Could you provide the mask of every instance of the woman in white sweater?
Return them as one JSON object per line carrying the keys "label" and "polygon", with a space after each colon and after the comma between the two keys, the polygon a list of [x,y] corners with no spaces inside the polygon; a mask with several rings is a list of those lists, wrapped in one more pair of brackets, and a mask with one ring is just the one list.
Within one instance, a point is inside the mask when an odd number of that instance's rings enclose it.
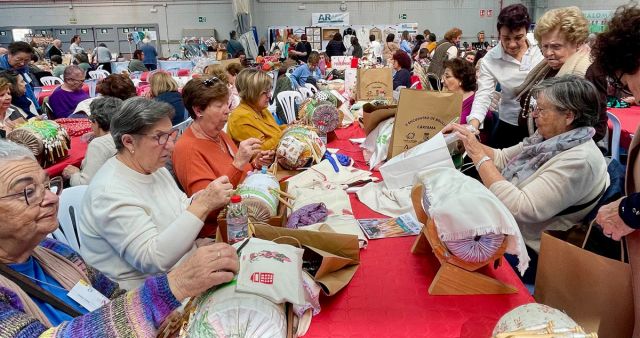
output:
{"label": "woman in white sweater", "polygon": [[70,179],[70,186],[88,185],[95,174],[105,162],[116,154],[115,144],[109,130],[112,115],[122,107],[122,100],[114,97],[105,96],[97,98],[90,103],[90,111],[92,112],[89,118],[95,138],[89,143],[85,157],[81,165],[81,169],[69,164],[63,171],[62,174],[65,179]]}
{"label": "woman in white sweater", "polygon": [[609,183],[606,160],[592,139],[595,132],[593,126],[598,120],[599,97],[595,88],[589,81],[572,75],[546,79],[531,90],[537,105],[532,111],[538,129],[535,134],[515,146],[500,150],[490,148],[479,143],[474,134],[458,124],[445,130],[455,130],[464,144],[468,154],[473,161],[483,182],[509,209],[518,223],[528,248],[538,252],[542,230],[567,230],[584,218],[595,205]]}
{"label": "woman in white sweater", "polygon": [[212,210],[222,208],[228,201],[233,189],[226,176],[217,179],[190,199],[179,189],[170,173],[163,166],[170,159],[177,133],[171,122],[173,108],[168,104],[138,97],[127,100],[119,111],[114,114],[110,129],[117,151],[116,156],[109,159],[96,174],[84,195],[80,215],[79,233],[81,255],[87,262],[119,283],[121,287],[129,290],[140,285],[148,275],[170,271],[181,259],[195,251],[195,239],[203,225],[204,220]]}

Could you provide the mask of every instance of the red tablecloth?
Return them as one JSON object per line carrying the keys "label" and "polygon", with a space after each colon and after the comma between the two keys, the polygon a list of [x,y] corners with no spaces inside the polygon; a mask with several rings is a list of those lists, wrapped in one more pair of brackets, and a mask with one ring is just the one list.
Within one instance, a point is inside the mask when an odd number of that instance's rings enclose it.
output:
{"label": "red tablecloth", "polygon": [[[42,90],[37,97],[39,104],[42,104],[45,98],[51,96],[56,87],[60,86],[58,85],[50,85],[48,86],[41,86]],[[87,93],[89,93],[89,86],[86,84],[83,85],[83,90]]]}
{"label": "red tablecloth", "polygon": [[[333,297],[321,296],[322,312],[314,317],[306,337],[435,337],[439,338],[456,337],[489,337],[500,316],[519,305],[534,301],[505,260],[499,269],[488,272],[501,280],[517,287],[520,293],[511,295],[467,296],[429,296],[428,289],[430,282],[434,277],[438,267],[436,257],[412,255],[410,249],[415,237],[372,240],[366,249],[361,250],[361,264],[351,283]],[[347,139],[365,136],[363,132],[357,125],[337,131],[337,139],[330,139],[328,146],[354,158],[358,167],[363,167],[364,163],[361,151]],[[384,217],[371,210],[359,201],[355,194],[350,194],[354,214],[359,218]]]}
{"label": "red tablecloth", "polygon": [[[621,127],[621,131],[620,146],[625,149],[628,149],[634,134],[637,128],[640,123],[640,106],[632,106],[628,108],[609,108],[608,111],[614,114],[620,121]],[[609,130],[612,131],[612,124],[609,120]]]}
{"label": "red tablecloth", "polygon": [[80,136],[76,137],[71,137],[71,148],[69,152],[69,156],[61,162],[57,163],[52,166],[44,169],[49,175],[50,177],[61,176],[62,172],[67,165],[73,165],[80,168],[80,165],[85,156],[88,144],[82,141]]}

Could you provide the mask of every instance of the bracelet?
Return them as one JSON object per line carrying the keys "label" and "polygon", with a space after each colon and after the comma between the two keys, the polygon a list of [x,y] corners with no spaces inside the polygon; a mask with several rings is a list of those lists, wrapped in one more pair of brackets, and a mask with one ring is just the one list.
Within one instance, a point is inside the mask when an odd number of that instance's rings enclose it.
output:
{"label": "bracelet", "polygon": [[475,167],[478,172],[482,164],[488,161],[492,161],[492,159],[490,157],[485,155],[485,156],[481,158],[475,166]]}

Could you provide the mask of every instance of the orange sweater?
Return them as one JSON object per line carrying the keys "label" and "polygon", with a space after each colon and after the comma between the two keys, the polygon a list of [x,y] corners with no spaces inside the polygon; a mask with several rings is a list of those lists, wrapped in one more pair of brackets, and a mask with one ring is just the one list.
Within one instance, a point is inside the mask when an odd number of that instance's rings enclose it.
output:
{"label": "orange sweater", "polygon": [[[252,170],[248,163],[242,171],[233,166],[233,157],[228,154],[229,148],[234,156],[238,150],[236,144],[221,130],[220,135],[228,147],[224,153],[218,144],[210,140],[196,138],[190,126],[177,141],[172,158],[175,175],[189,197],[207,187],[210,182],[221,176],[227,175],[234,188],[245,178],[247,172]],[[214,237],[217,229],[217,219],[220,209],[211,211],[198,237]]]}

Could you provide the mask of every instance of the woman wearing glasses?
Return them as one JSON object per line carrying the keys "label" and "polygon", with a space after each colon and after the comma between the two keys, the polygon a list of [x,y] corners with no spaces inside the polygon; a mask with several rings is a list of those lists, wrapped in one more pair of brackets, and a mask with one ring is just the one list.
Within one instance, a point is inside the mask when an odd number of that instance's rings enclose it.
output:
{"label": "woman wearing glasses", "polygon": [[229,135],[237,144],[247,139],[254,138],[258,139],[262,141],[261,150],[275,150],[280,140],[283,128],[277,124],[271,113],[267,108],[271,97],[272,81],[271,77],[265,72],[255,69],[244,69],[238,75],[236,81],[236,86],[239,92],[241,99],[241,103],[231,114],[228,121],[228,129]]}
{"label": "woman wearing glasses", "polygon": [[537,128],[535,134],[516,145],[505,149],[495,149],[482,145],[467,128],[457,125],[446,127],[445,131],[454,131],[461,139],[481,178],[483,184],[497,196],[511,212],[518,224],[532,257],[531,265],[524,277],[525,282],[533,283],[536,269],[536,259],[539,249],[541,233],[545,230],[568,230],[585,217],[595,205],[609,184],[606,161],[592,138],[595,132],[593,127],[598,120],[599,99],[594,85],[585,79],[572,75],[549,78],[531,89],[537,105],[532,112]]}
{"label": "woman wearing glasses", "polygon": [[[89,265],[75,252],[66,245],[45,237],[59,227],[56,218],[63,181],[58,177],[50,180],[27,148],[11,142],[0,140],[0,257],[0,325],[3,337],[37,337],[41,336],[62,337],[155,337],[160,326],[185,298],[196,296],[213,286],[230,281],[238,270],[238,259],[234,249],[222,242],[202,247],[171,272],[148,277],[140,287],[129,292],[121,289],[102,273]],[[69,292],[82,281],[86,284],[100,300],[96,306],[80,301]],[[41,299],[35,296],[33,290],[40,291]]]}
{"label": "woman wearing glasses", "polygon": [[[207,186],[213,181],[220,177],[226,176],[234,187],[240,183],[253,168],[259,168],[263,165],[269,165],[273,157],[273,151],[260,151],[261,141],[255,138],[249,138],[241,142],[238,147],[223,130],[229,116],[228,97],[230,93],[227,85],[216,77],[205,79],[194,79],[189,81],[183,89],[182,95],[189,114],[194,121],[185,131],[177,143],[173,155],[173,167],[177,178],[189,197]],[[221,208],[217,208],[209,214],[198,237],[214,237],[217,225],[216,221]]]}
{"label": "woman wearing glasses", "polygon": [[82,258],[117,282],[125,289],[130,290],[139,286],[149,275],[169,271],[182,259],[191,255],[196,249],[195,240],[210,212],[227,204],[233,188],[227,177],[223,176],[213,181],[189,199],[178,187],[174,179],[164,166],[171,156],[177,134],[171,123],[173,111],[171,105],[138,97],[127,99],[119,111],[113,116],[110,130],[116,146],[116,156],[108,160],[95,175],[85,193],[80,213],[79,233]]}

